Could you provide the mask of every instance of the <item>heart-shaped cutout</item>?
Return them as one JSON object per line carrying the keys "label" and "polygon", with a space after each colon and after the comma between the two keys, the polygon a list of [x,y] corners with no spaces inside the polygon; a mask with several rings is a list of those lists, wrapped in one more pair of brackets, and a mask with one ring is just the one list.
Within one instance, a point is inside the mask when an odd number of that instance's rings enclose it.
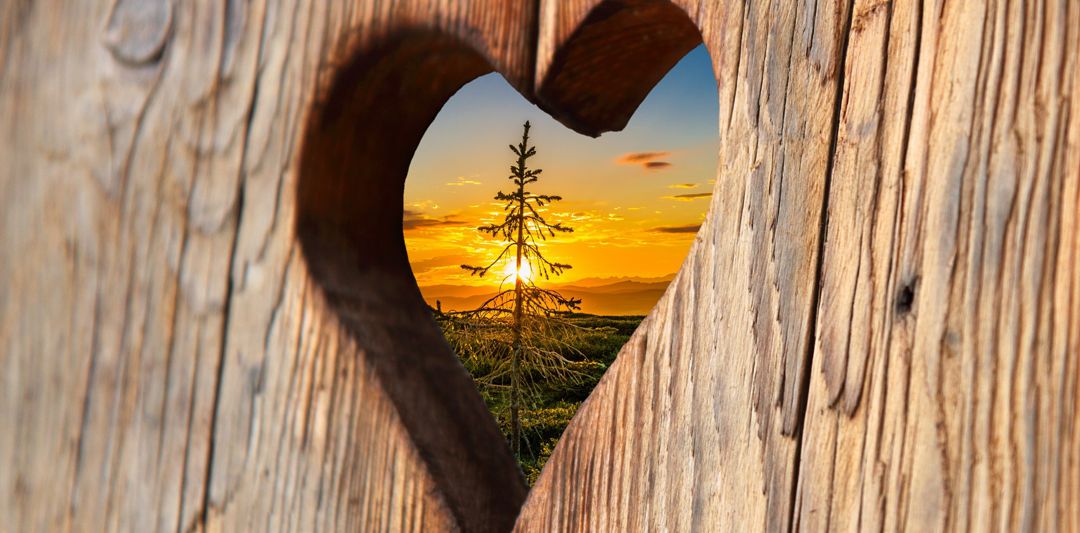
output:
{"label": "heart-shaped cutout", "polygon": [[[592,140],[566,128],[529,103],[494,72],[469,83],[450,99],[427,131],[412,160],[406,185],[404,227],[409,260],[421,291],[452,346],[476,382],[531,486],[567,423],[647,313],[651,311],[681,265],[701,223],[711,194],[711,178],[716,168],[717,97],[715,79],[707,53],[701,45],[682,59],[653,89],[624,130]],[[516,185],[507,181],[507,167],[521,163],[529,177],[520,206],[505,195],[515,195]],[[518,162],[522,124],[527,119],[527,158]],[[521,357],[516,357],[510,340],[523,331]],[[481,225],[505,226],[503,231],[479,230]],[[513,312],[517,301],[526,302],[519,317]],[[483,272],[465,268],[461,265],[483,265]]]}
{"label": "heart-shaped cutout", "polygon": [[[463,528],[474,530],[503,530],[512,524],[527,491],[512,456],[469,378],[433,323],[411,273],[402,237],[403,185],[415,147],[445,101],[465,83],[491,70],[489,59],[480,54],[474,44],[437,31],[418,30],[398,33],[356,54],[355,59],[337,72],[318,109],[312,113],[305,134],[297,191],[297,232],[308,268],[330,308],[375,373],[451,513]],[[571,45],[548,68],[537,96],[542,106],[561,121],[588,135],[623,127],[631,113],[665,73],[702,39],[683,11],[665,2],[647,2],[644,10],[633,1],[626,10],[617,1],[595,11]],[[623,27],[629,46],[606,53],[602,64],[590,69],[582,69],[581,42],[588,49],[597,34]],[[502,73],[527,95],[531,85],[512,73]],[[612,89],[610,100],[589,93],[605,87]]]}

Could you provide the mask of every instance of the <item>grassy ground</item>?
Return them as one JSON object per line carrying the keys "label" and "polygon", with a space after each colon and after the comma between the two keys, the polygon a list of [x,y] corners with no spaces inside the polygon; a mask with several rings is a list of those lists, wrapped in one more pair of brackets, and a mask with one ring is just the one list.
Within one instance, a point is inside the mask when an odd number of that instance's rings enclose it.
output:
{"label": "grassy ground", "polygon": [[[571,322],[587,330],[574,344],[579,354],[572,356],[580,373],[580,379],[570,384],[541,386],[537,392],[530,397],[526,408],[521,414],[523,439],[522,452],[519,463],[530,486],[535,482],[544,464],[552,452],[560,436],[580,405],[585,400],[644,317],[640,316],[603,316],[584,314],[571,315]],[[485,394],[485,401],[504,431],[508,431],[507,410],[503,399]]]}

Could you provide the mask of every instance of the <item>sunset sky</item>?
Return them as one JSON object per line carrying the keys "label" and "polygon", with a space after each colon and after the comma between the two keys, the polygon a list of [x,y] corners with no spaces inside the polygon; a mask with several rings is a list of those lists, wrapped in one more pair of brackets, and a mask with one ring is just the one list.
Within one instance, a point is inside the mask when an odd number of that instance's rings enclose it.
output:
{"label": "sunset sky", "polygon": [[548,208],[547,219],[573,226],[575,233],[558,235],[542,248],[549,259],[572,264],[574,268],[556,280],[569,283],[583,278],[660,277],[676,273],[705,214],[716,168],[718,102],[715,81],[706,51],[700,45],[677,64],[649,95],[624,130],[594,139],[574,133],[522,98],[496,73],[475,79],[450,99],[424,136],[413,159],[406,182],[404,224],[407,250],[420,287],[438,284],[475,285],[498,283],[490,279],[479,280],[458,267],[463,263],[478,264],[500,247],[497,241],[476,231],[476,226],[502,218],[502,204],[492,198],[499,189],[510,192],[509,168],[516,158],[507,145],[519,143],[523,121],[532,121],[531,140],[538,152],[528,163],[543,170],[540,181],[531,186],[534,192],[560,195],[565,199]]}

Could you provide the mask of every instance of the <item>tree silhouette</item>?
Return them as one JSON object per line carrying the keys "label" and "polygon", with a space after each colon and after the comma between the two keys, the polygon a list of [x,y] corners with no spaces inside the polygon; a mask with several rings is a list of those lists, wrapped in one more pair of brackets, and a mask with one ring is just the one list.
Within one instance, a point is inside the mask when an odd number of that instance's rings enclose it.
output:
{"label": "tree silhouette", "polygon": [[[501,222],[481,226],[476,229],[506,243],[491,261],[482,266],[461,265],[473,275],[483,277],[498,271],[499,265],[512,265],[500,282],[499,291],[475,310],[437,314],[447,339],[473,373],[476,381],[487,394],[508,397],[510,443],[515,456],[521,459],[521,412],[527,396],[536,392],[541,384],[566,383],[579,379],[578,364],[564,355],[578,353],[572,342],[580,335],[580,329],[566,320],[566,315],[579,309],[580,299],[564,297],[556,291],[538,286],[535,281],[540,278],[547,280],[570,269],[571,265],[548,260],[541,251],[541,242],[558,234],[573,232],[571,227],[549,221],[540,213],[545,206],[560,200],[560,196],[536,194],[527,187],[538,181],[542,170],[529,168],[526,161],[537,153],[529,143],[530,122],[525,121],[521,144],[509,146],[517,158],[508,177],[515,186],[511,193],[498,192],[494,199],[504,202],[504,216]],[[512,288],[506,286],[509,278],[513,278]]]}

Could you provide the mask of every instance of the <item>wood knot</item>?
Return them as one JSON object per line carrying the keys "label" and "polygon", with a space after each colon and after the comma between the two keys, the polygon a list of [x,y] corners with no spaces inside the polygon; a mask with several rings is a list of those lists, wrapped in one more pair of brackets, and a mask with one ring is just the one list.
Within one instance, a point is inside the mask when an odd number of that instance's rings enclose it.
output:
{"label": "wood knot", "polygon": [[103,44],[117,61],[132,66],[139,66],[155,63],[160,60],[169,37],[172,24],[172,4],[170,0],[115,0],[110,11],[103,36]]}
{"label": "wood knot", "polygon": [[917,277],[903,284],[897,294],[895,301],[895,310],[898,315],[905,315],[911,312],[914,303],[916,290],[918,282]]}

